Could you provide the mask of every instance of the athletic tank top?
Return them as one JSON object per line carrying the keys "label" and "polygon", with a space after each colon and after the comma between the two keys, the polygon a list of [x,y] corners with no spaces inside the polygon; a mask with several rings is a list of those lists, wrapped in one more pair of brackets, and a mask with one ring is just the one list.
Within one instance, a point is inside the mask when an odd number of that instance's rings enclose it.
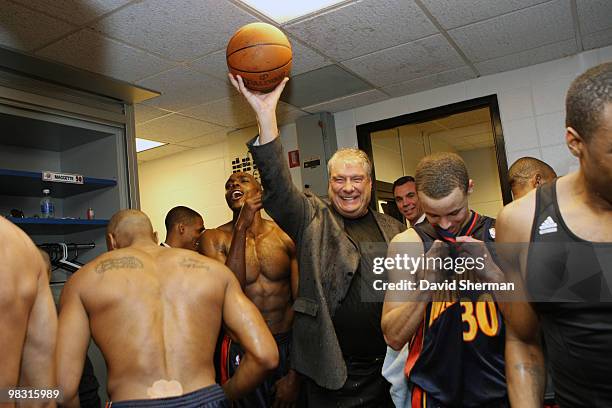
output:
{"label": "athletic tank top", "polygon": [[[531,246],[528,256],[526,282],[531,296],[534,300],[561,299],[572,300],[565,302],[533,302],[533,307],[539,315],[557,402],[562,407],[612,407],[612,305],[609,288],[611,284],[612,245],[608,243],[595,243],[582,240],[571,232],[563,220],[558,205],[556,193],[556,181],[542,186],[537,190],[535,215],[531,233],[531,242],[536,244]],[[597,300],[597,293],[608,302]]]}
{"label": "athletic tank top", "polygon": [[[459,301],[442,302],[438,301],[430,302],[426,308],[424,318],[410,344],[410,350],[405,372],[410,383],[417,386],[412,390],[427,394],[441,404],[448,407],[468,407],[501,406],[499,401],[505,401],[507,397],[504,357],[505,330],[501,314],[490,294],[479,292],[458,292]],[[471,219],[458,236],[468,235],[485,242],[493,242],[495,220],[472,212]],[[414,227],[423,241],[426,252],[436,238],[453,244],[454,237],[428,223],[423,223]]]}

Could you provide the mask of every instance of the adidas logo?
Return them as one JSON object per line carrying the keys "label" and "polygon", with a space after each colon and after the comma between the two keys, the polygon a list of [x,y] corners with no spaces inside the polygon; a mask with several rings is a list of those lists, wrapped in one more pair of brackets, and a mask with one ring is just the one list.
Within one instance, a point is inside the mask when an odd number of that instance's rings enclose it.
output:
{"label": "adidas logo", "polygon": [[539,234],[542,235],[555,232],[557,231],[557,225],[549,215],[539,227]]}

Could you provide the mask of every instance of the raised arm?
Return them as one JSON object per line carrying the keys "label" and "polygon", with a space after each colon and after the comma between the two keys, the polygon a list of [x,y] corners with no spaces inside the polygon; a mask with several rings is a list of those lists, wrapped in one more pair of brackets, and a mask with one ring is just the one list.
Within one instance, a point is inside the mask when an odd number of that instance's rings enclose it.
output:
{"label": "raised arm", "polygon": [[225,393],[231,401],[242,397],[257,387],[263,380],[269,372],[277,367],[279,359],[277,346],[263,318],[257,308],[244,294],[238,282],[233,276],[228,276],[228,283],[226,288],[223,309],[223,322],[231,331],[245,351],[244,355],[236,372],[223,386]]}
{"label": "raised arm", "polygon": [[79,383],[81,378],[91,334],[87,314],[79,294],[78,285],[78,274],[83,273],[83,269],[70,278],[63,289],[61,298],[57,350],[56,354],[58,383],[64,392],[64,407],[80,407],[78,391]]}
{"label": "raised arm", "polygon": [[[529,202],[530,196],[526,197],[505,207],[499,214],[496,225],[496,241],[498,245],[498,253],[502,262],[502,266],[506,279],[515,283],[515,289],[514,296],[518,298],[506,303],[499,303],[506,325],[506,339],[505,358],[506,376],[510,401],[513,407],[537,408],[542,406],[545,384],[546,372],[544,358],[542,352],[538,318],[527,298],[524,283],[527,250],[525,248],[530,239],[529,234],[531,223],[525,220],[526,214],[530,214],[533,219],[534,204]],[[520,247],[516,243],[523,243]]]}
{"label": "raised arm", "polygon": [[283,80],[272,92],[265,94],[248,90],[244,85],[240,77],[233,77],[230,73],[230,79],[235,88],[244,96],[256,115],[259,127],[259,144],[250,143],[249,147],[259,171],[264,191],[263,201],[264,207],[277,224],[296,242],[300,241],[301,233],[306,221],[312,217],[312,208],[304,194],[296,188],[292,181],[290,174],[279,138],[276,115],[276,105],[288,79]]}

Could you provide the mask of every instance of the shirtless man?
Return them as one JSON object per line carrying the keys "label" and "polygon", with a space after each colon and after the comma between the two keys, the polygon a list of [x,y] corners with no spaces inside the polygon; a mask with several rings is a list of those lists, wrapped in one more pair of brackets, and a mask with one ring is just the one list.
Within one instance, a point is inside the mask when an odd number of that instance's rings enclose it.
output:
{"label": "shirtless man", "polygon": [[[48,283],[46,266],[36,247],[24,232],[10,222],[0,216],[0,254],[2,261],[0,268],[0,334],[0,389],[4,390],[17,387],[31,387],[41,389],[55,389],[55,368],[54,357],[57,322],[53,300]],[[55,400],[48,400],[43,406],[55,406]],[[14,407],[12,402],[1,406]]]}
{"label": "shirtless man", "polygon": [[[512,251],[506,249],[499,252],[509,265],[505,272],[519,283],[531,302],[510,302],[503,312],[507,325],[506,349],[508,389],[512,406],[529,408],[541,406],[546,372],[541,348],[540,335],[544,338],[557,401],[561,407],[612,407],[612,384],[610,377],[612,362],[612,305],[609,294],[610,276],[610,255],[612,238],[612,101],[612,62],[590,68],[571,84],[566,99],[566,143],[572,155],[578,158],[580,165],[578,170],[547,184],[504,207],[498,218],[498,243],[524,244]],[[597,278],[583,299],[572,297],[570,303],[554,301],[576,293],[572,290],[593,277]],[[546,292],[554,292],[555,297],[549,298]],[[564,287],[563,282],[571,282],[572,286]]]}
{"label": "shirtless man", "polygon": [[[280,364],[277,370],[252,394],[238,402],[237,406],[252,407],[268,407],[274,404],[291,404],[296,401],[299,388],[298,377],[295,371],[289,369],[289,358],[291,342],[291,330],[293,319],[292,302],[296,298],[298,277],[294,243],[275,223],[262,218],[260,212],[262,207],[261,194],[261,186],[251,174],[242,172],[232,174],[228,179],[225,186],[225,196],[227,204],[233,212],[233,220],[215,229],[205,231],[202,237],[200,248],[201,253],[225,263],[236,275],[247,296],[255,303],[276,339],[280,355]],[[242,346],[226,339],[222,345],[221,362],[221,381],[226,381],[230,377],[241,362]]]}
{"label": "shirtless man", "polygon": [[178,206],[171,209],[167,214],[165,218],[165,224],[167,232],[165,241],[159,245],[165,247],[180,248],[193,250],[197,250],[199,243],[199,239],[203,231],[205,230],[202,216],[198,212],[188,207],[182,206]]}
{"label": "shirtless man", "polygon": [[[90,336],[100,348],[108,367],[108,391],[113,407],[224,407],[228,399],[236,399],[255,388],[268,372],[278,365],[278,354],[271,335],[255,306],[244,296],[236,279],[225,266],[189,250],[157,246],[151,223],[145,214],[136,210],[121,210],[111,218],[107,232],[107,244],[110,251],[98,257],[75,273],[66,284],[61,299],[57,356],[59,385],[63,387],[67,406],[79,407],[77,390]],[[237,374],[221,388],[215,382],[213,356],[218,332],[223,322],[247,350]],[[151,399],[165,398],[159,402]]]}

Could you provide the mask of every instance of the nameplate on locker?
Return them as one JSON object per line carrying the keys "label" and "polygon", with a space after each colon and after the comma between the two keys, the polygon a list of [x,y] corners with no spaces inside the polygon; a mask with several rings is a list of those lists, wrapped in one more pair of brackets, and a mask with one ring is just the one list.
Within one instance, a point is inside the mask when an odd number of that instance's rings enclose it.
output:
{"label": "nameplate on locker", "polygon": [[60,173],[48,171],[42,171],[42,181],[65,183],[76,184],[83,184],[83,176],[78,174]]}

